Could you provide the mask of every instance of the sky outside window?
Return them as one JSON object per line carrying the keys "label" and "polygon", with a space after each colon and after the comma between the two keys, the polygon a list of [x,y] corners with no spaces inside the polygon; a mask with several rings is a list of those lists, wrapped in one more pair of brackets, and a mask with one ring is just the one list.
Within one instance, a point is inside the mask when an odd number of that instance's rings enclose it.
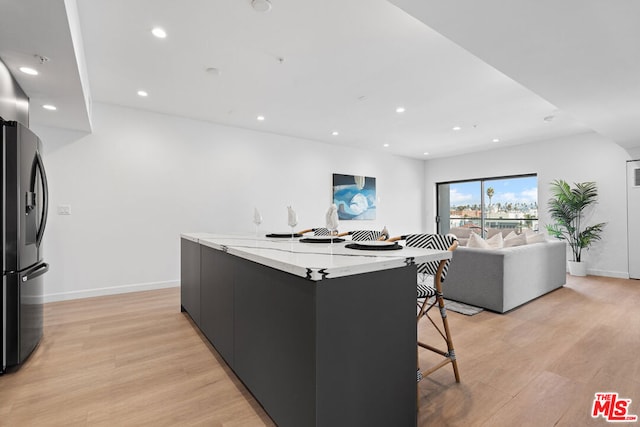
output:
{"label": "sky outside window", "polygon": [[[514,206],[518,204],[530,206],[537,204],[537,176],[525,177],[509,178],[494,180],[485,180],[485,190],[490,187],[494,189],[494,193],[490,203],[494,205],[498,203],[502,205],[506,205],[510,203]],[[469,182],[450,183],[450,202],[451,206],[481,205],[481,198],[479,181],[473,181]],[[485,203],[489,205],[489,200],[485,193]]]}

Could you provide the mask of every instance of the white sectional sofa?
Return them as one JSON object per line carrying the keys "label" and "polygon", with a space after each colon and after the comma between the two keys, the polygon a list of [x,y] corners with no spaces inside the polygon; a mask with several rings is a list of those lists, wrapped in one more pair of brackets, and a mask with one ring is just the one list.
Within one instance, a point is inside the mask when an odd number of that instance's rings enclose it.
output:
{"label": "white sectional sofa", "polygon": [[556,289],[562,287],[566,282],[566,243],[562,241],[549,241],[499,249],[480,249],[460,246],[454,253],[449,271],[443,284],[443,290],[445,298],[485,308],[496,312],[503,313]]}

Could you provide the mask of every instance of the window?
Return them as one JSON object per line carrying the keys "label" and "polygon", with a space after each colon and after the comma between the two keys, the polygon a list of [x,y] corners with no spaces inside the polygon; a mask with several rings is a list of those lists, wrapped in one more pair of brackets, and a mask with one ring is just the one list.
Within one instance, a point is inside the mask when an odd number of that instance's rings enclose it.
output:
{"label": "window", "polygon": [[436,218],[438,233],[447,234],[451,228],[458,227],[471,228],[485,238],[488,228],[507,229],[512,229],[519,233],[526,229],[538,231],[537,175],[521,175],[508,177],[488,178],[475,180],[447,182],[437,184],[438,214]]}

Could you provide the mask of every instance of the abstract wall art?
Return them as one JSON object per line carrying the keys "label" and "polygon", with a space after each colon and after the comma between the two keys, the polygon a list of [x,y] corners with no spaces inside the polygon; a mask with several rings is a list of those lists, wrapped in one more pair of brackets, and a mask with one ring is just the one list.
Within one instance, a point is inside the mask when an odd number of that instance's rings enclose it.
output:
{"label": "abstract wall art", "polygon": [[376,178],[353,175],[333,174],[333,202],[338,208],[338,216],[340,220],[371,220],[376,219],[376,207],[377,203],[376,192]]}

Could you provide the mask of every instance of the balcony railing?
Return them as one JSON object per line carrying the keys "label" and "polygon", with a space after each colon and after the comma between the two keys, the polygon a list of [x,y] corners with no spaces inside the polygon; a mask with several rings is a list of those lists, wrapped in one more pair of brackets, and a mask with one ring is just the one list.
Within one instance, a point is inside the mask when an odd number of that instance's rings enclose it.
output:
{"label": "balcony railing", "polygon": [[[510,229],[514,229],[518,233],[525,229],[530,229],[537,232],[538,230],[538,218],[485,218],[485,228]],[[450,218],[449,223],[450,228],[459,227],[481,227],[481,217],[465,217],[463,218]]]}

